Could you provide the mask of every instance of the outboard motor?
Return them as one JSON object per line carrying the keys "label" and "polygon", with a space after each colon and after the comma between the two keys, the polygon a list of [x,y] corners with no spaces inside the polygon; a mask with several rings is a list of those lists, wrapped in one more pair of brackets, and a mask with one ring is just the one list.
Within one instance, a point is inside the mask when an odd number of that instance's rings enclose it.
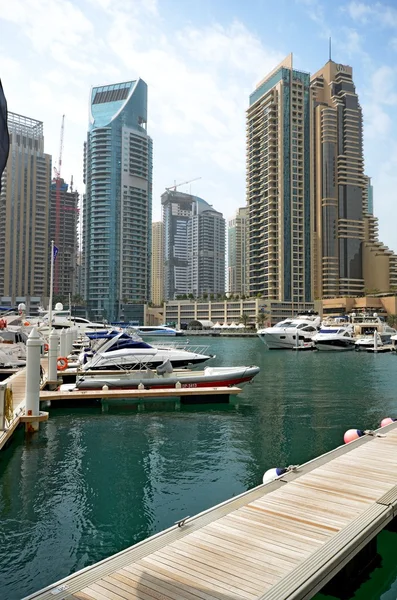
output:
{"label": "outboard motor", "polygon": [[157,375],[161,375],[165,377],[173,372],[173,368],[171,363],[169,359],[166,359],[163,363],[156,368],[156,371]]}

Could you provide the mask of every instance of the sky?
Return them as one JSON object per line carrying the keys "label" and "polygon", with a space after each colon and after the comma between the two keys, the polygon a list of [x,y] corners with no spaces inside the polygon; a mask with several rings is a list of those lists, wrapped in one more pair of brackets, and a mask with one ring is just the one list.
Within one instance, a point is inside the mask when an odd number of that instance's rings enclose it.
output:
{"label": "sky", "polygon": [[62,176],[69,182],[72,174],[76,189],[83,194],[83,147],[88,125],[88,101],[91,86],[122,82],[140,77],[149,85],[148,132],[153,139],[153,220],[161,220],[160,197],[166,187],[193,179],[197,181],[180,186],[179,190],[201,196],[228,219],[245,203],[245,117],[249,96],[258,82],[288,54],[293,51],[295,69],[315,73],[328,59],[328,38],[332,37],[332,60],[353,66],[353,76],[363,110],[365,169],[374,186],[374,210],[379,219],[380,240],[397,252],[397,0],[374,1],[342,0],[0,0],[0,72],[9,110],[44,122],[45,150],[57,165],[59,155],[61,120],[65,113],[65,126]]}

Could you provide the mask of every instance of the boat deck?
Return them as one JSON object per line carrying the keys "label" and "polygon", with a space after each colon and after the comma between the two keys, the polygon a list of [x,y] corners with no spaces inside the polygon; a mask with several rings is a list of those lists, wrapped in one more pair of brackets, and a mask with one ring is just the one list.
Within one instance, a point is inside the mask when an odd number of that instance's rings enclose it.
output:
{"label": "boat deck", "polygon": [[311,598],[350,560],[393,519],[397,505],[397,423],[393,423],[375,435],[366,435],[355,442],[339,448],[287,473],[276,481],[256,488],[179,524],[95,565],[89,567],[30,596],[30,600],[72,599],[77,600],[175,600],[182,598],[189,600],[284,600],[288,598]]}

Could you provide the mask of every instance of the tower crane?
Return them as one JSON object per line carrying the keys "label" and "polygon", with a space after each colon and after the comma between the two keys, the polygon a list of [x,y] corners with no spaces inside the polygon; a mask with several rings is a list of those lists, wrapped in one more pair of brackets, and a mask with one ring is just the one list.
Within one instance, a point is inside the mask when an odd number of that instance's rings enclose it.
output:
{"label": "tower crane", "polygon": [[176,191],[177,188],[181,186],[186,184],[191,183],[200,179],[201,179],[201,177],[197,177],[197,178],[179,183],[178,184],[174,183],[174,185],[169,187],[165,187],[166,191]]}
{"label": "tower crane", "polygon": [[[61,202],[61,176],[62,158],[63,150],[64,128],[64,124],[65,114],[62,118],[60,140],[60,146],[58,164],[58,169],[54,166],[53,170],[54,170],[56,189],[55,225],[55,233],[54,237],[55,245],[60,251],[60,224]],[[55,261],[54,270],[54,289],[57,294],[59,291],[59,260]]]}

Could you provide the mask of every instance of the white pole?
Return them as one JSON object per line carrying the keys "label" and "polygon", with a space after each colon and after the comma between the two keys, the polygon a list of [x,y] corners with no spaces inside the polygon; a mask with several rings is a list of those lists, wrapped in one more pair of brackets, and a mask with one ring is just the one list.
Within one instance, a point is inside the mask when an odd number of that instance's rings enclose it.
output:
{"label": "white pole", "polygon": [[71,295],[69,292],[69,315],[70,327],[72,327],[72,323],[71,306]]}
{"label": "white pole", "polygon": [[57,382],[57,367],[58,349],[59,337],[56,333],[55,330],[51,330],[49,338],[49,342],[48,363],[49,367],[48,376],[48,380],[51,382]]}
{"label": "white pole", "polygon": [[377,332],[375,329],[374,336],[374,352],[377,352],[378,344]]}
{"label": "white pole", "polygon": [[66,357],[68,353],[67,352],[67,348],[66,346],[67,342],[66,337],[66,333],[64,329],[62,329],[60,335],[60,356],[62,357]]}
{"label": "white pole", "polygon": [[[26,342],[26,371],[25,406],[25,415],[39,416],[40,405],[40,362],[42,339],[39,335],[35,327],[34,326]],[[39,429],[39,423],[27,423],[27,430],[36,431]]]}
{"label": "white pole", "polygon": [[51,331],[52,325],[52,315],[53,293],[53,286],[54,264],[54,240],[51,240],[51,259],[50,280],[50,287],[49,308],[49,331]]}

